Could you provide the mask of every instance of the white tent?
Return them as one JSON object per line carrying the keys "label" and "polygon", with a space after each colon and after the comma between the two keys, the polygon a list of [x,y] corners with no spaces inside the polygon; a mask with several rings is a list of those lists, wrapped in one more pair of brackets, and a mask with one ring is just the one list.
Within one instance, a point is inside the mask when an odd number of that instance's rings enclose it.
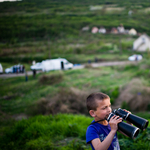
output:
{"label": "white tent", "polygon": [[137,35],[137,31],[133,28],[129,30],[129,34],[132,35]]}

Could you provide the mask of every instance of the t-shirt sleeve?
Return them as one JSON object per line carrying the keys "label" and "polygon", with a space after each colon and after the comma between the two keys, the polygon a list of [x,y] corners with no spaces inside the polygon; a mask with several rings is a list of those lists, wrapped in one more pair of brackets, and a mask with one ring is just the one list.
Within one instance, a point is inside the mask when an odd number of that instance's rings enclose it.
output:
{"label": "t-shirt sleeve", "polygon": [[99,138],[99,136],[97,130],[94,126],[90,125],[87,129],[86,134],[86,143],[89,144],[90,144],[93,139]]}

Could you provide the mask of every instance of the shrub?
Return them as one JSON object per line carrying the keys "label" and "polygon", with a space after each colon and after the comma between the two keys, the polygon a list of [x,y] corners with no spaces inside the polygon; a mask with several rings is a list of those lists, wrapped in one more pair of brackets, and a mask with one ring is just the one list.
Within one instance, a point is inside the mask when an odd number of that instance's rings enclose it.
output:
{"label": "shrub", "polygon": [[63,74],[61,73],[58,74],[46,75],[44,75],[40,76],[39,81],[40,84],[49,85],[55,84],[61,82],[63,79]]}
{"label": "shrub", "polygon": [[39,137],[38,139],[34,139],[29,141],[25,144],[25,148],[23,149],[28,150],[54,150],[55,149],[56,150],[56,148],[54,148],[54,144],[51,142],[50,138],[46,137]]}
{"label": "shrub", "polygon": [[81,113],[84,114],[88,114],[86,107],[86,103],[85,101],[88,93],[80,91],[79,89],[71,88],[70,89],[66,88],[60,88],[57,95],[53,97],[48,96],[44,98],[42,98],[31,107],[29,108],[28,113],[31,115],[44,114],[42,115],[49,114],[66,113],[72,113],[77,114]]}
{"label": "shrub", "polygon": [[111,104],[114,104],[116,98],[118,98],[119,94],[119,87],[116,87],[112,89],[107,90],[109,89],[105,90],[103,88],[102,92],[108,94],[110,98]]}
{"label": "shrub", "polygon": [[[53,116],[52,115],[46,116],[38,116],[30,118],[27,120],[23,120],[16,122],[16,124],[4,131],[0,138],[0,149],[6,150],[9,149],[13,150],[17,149],[30,150],[39,150],[56,149],[54,150],[61,149],[73,149],[82,150],[86,149],[85,139],[85,135],[86,129],[88,125],[91,121],[91,118],[80,115],[58,114]],[[74,138],[77,137],[79,138]]]}
{"label": "shrub", "polygon": [[121,108],[128,110],[130,110],[130,108],[126,101],[123,101],[121,105]]}
{"label": "shrub", "polygon": [[76,138],[77,139],[74,139],[70,142],[69,142],[67,146],[62,147],[61,150],[87,150],[85,149],[89,150],[88,149],[90,150],[91,149],[89,145],[88,147],[86,144],[86,142]]}

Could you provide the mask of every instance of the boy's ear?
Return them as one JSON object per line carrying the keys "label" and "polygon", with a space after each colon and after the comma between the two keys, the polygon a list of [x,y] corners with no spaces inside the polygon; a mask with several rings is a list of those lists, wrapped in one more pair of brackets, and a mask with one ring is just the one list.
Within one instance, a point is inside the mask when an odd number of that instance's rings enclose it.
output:
{"label": "boy's ear", "polygon": [[93,117],[97,116],[95,115],[95,111],[94,110],[90,110],[89,113],[92,117]]}

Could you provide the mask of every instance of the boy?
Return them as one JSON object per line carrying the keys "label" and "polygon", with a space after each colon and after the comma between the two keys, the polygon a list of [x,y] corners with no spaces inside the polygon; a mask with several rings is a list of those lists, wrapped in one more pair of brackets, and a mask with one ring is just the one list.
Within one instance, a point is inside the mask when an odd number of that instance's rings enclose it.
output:
{"label": "boy", "polygon": [[95,150],[120,150],[119,143],[117,137],[118,123],[122,122],[122,118],[118,118],[120,117],[115,115],[110,119],[109,124],[108,121],[105,119],[107,119],[112,110],[111,109],[110,97],[107,95],[103,93],[97,92],[98,93],[93,93],[88,96],[87,99],[86,104],[87,102],[87,108],[89,112],[89,113],[94,119],[90,125],[87,129],[86,134],[86,142],[91,145],[92,149]]}

